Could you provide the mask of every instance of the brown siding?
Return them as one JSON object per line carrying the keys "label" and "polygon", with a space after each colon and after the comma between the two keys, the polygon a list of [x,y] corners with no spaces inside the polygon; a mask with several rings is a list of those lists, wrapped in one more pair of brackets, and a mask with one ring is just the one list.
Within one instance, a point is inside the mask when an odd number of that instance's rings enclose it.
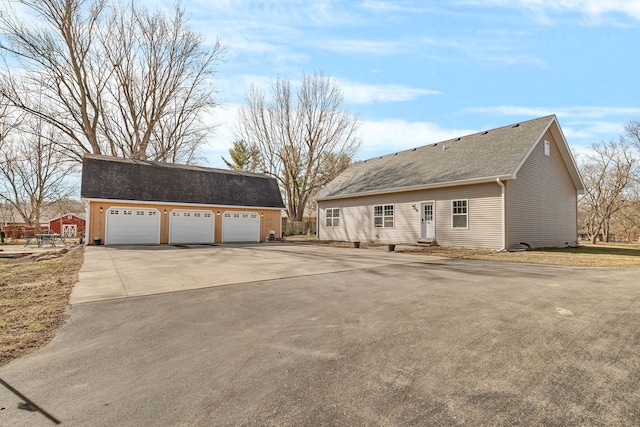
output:
{"label": "brown siding", "polygon": [[[534,247],[561,246],[567,243],[575,243],[577,239],[577,220],[576,215],[577,192],[560,154],[552,134],[548,131],[535,147],[517,174],[516,179],[507,182],[507,231],[509,248],[515,247],[521,242],[525,242]],[[544,140],[550,141],[550,156],[544,155]]]}
{"label": "brown siding", "polygon": [[214,236],[215,242],[221,242],[222,234],[222,214],[225,212],[254,212],[261,215],[260,222],[260,240],[267,240],[270,231],[275,231],[276,238],[281,235],[281,210],[250,208],[233,208],[222,206],[206,206],[155,204],[141,204],[122,202],[103,202],[91,201],[89,204],[89,219],[87,237],[87,243],[92,244],[94,238],[99,237],[104,243],[105,239],[105,212],[111,207],[119,206],[122,207],[155,208],[161,213],[160,236],[160,244],[167,244],[169,237],[169,216],[172,210],[177,209],[181,209],[211,211],[215,213],[214,228]]}
{"label": "brown siding", "polygon": [[[318,234],[322,240],[363,241],[386,243],[416,243],[420,237],[421,218],[420,207],[421,202],[435,201],[436,226],[436,239],[439,245],[500,249],[502,244],[501,187],[496,183],[482,184],[370,196],[319,202]],[[394,228],[374,228],[373,223],[373,206],[393,203],[395,221]],[[451,200],[468,199],[468,229],[452,229]],[[340,208],[340,227],[326,227],[326,208]]]}

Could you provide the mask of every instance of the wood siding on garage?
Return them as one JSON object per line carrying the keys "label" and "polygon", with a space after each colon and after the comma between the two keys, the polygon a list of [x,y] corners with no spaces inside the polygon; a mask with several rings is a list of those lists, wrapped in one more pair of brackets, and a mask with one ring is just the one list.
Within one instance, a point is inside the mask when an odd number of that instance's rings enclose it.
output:
{"label": "wood siding on garage", "polygon": [[221,216],[223,212],[255,212],[260,215],[260,236],[261,240],[267,240],[270,231],[275,231],[276,238],[281,236],[281,209],[270,209],[246,207],[206,206],[158,204],[127,202],[93,201],[89,201],[87,230],[86,240],[87,244],[93,244],[93,239],[98,236],[104,244],[105,238],[106,211],[111,207],[121,207],[156,208],[160,213],[160,244],[167,244],[169,240],[169,220],[171,211],[175,209],[179,209],[211,211],[215,212],[215,242],[221,242],[222,232],[222,218]]}
{"label": "wood siding on garage", "polygon": [[[517,173],[516,179],[506,182],[508,247],[513,248],[523,241],[534,247],[562,246],[566,243],[574,244],[577,240],[577,190],[567,170],[551,132],[547,131]],[[544,140],[549,141],[550,156],[544,154]]]}
{"label": "wood siding on garage", "polygon": [[[319,210],[319,238],[325,240],[355,241],[389,243],[416,243],[420,238],[421,216],[421,202],[435,201],[436,239],[439,245],[500,249],[502,245],[502,210],[501,187],[496,183],[481,184],[369,196],[318,202]],[[468,229],[452,229],[452,200],[468,199]],[[373,216],[374,205],[394,205],[394,228],[375,228]],[[327,208],[340,208],[340,219],[338,227],[327,227],[326,222],[326,212]]]}

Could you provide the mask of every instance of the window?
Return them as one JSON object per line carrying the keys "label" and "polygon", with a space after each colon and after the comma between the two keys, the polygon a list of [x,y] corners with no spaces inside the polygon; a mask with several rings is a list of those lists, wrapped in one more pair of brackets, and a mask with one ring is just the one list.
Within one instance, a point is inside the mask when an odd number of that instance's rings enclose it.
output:
{"label": "window", "polygon": [[339,226],[340,214],[340,209],[338,208],[329,208],[331,209],[326,209],[326,226],[329,227],[337,227]]}
{"label": "window", "polygon": [[379,205],[374,207],[374,227],[381,228],[381,227],[388,228],[394,228],[394,205]]}
{"label": "window", "polygon": [[546,156],[550,156],[550,142],[546,140],[544,142],[544,153]]}
{"label": "window", "polygon": [[452,200],[452,228],[461,228],[465,229],[468,228],[468,200]]}

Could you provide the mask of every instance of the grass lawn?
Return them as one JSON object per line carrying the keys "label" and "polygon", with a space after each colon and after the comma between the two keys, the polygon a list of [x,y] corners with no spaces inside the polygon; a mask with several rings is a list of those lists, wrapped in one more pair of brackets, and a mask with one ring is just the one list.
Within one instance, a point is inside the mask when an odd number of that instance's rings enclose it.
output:
{"label": "grass lawn", "polygon": [[[600,243],[593,245],[583,241],[578,248],[546,248],[527,251],[499,253],[493,250],[471,249],[434,246],[397,245],[396,252],[412,253],[453,258],[541,264],[564,266],[603,267],[640,267],[640,244],[606,243]],[[286,242],[332,246],[337,247],[354,248],[353,243],[330,241],[321,241],[309,236],[292,236],[286,238]],[[361,248],[387,246],[381,244],[361,242]]]}
{"label": "grass lawn", "polygon": [[[576,248],[544,248],[527,251],[498,253],[490,250],[475,250],[456,248],[442,248],[438,247],[418,248],[417,252],[431,255],[467,259],[487,260],[503,262],[513,262],[567,266],[592,267],[640,267],[640,245],[602,244],[583,244]],[[414,252],[411,248],[405,252]]]}
{"label": "grass lawn", "polygon": [[17,258],[0,258],[0,366],[16,358],[42,347],[54,337],[59,327],[63,325],[67,318],[66,309],[71,291],[78,278],[78,273],[83,261],[83,249],[74,249],[55,258],[37,260],[28,256]]}

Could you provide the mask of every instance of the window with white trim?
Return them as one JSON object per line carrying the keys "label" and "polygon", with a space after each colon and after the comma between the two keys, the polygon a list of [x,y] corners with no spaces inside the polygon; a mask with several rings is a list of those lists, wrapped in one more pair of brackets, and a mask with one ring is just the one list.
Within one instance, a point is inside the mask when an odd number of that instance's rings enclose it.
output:
{"label": "window with white trim", "polygon": [[468,229],[468,200],[452,200],[452,228]]}
{"label": "window with white trim", "polygon": [[330,209],[326,209],[325,213],[326,221],[326,226],[329,227],[337,227],[339,226],[340,218],[340,209],[338,208],[328,208]]}
{"label": "window with white trim", "polygon": [[394,205],[378,205],[374,207],[374,227],[379,228],[394,228]]}
{"label": "window with white trim", "polygon": [[544,142],[544,153],[546,156],[550,156],[550,142],[546,140]]}

